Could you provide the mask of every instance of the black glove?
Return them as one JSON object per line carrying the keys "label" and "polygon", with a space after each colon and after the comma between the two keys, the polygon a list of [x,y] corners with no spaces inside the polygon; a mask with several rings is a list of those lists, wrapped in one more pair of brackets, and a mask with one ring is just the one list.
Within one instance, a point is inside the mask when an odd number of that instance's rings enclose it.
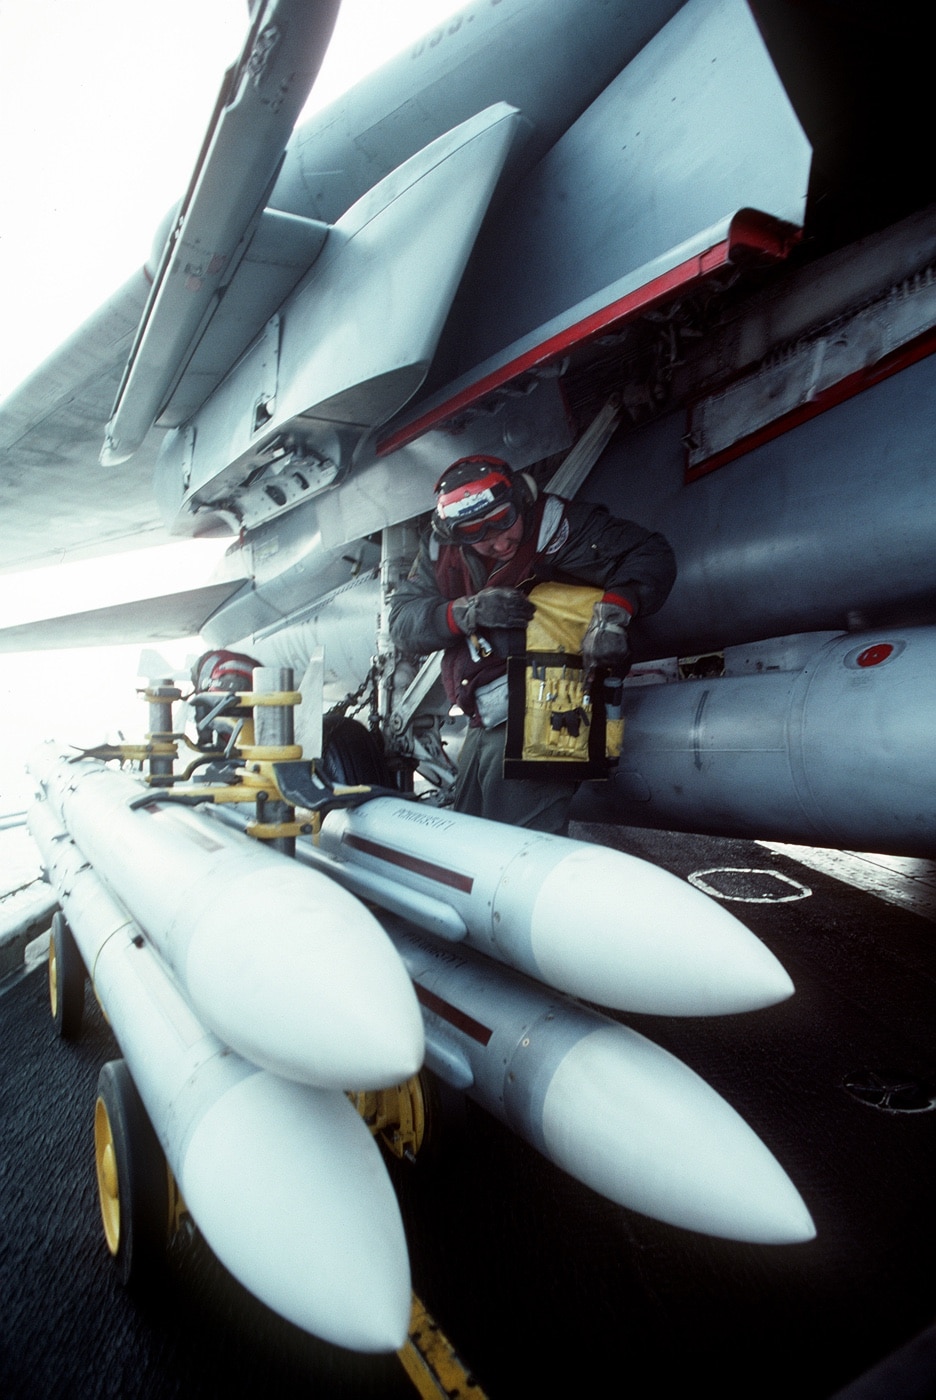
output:
{"label": "black glove", "polygon": [[469,637],[484,628],[523,628],[534,615],[535,607],[525,595],[514,589],[503,587],[485,588],[475,595],[452,602],[452,619],[461,632]]}
{"label": "black glove", "polygon": [[583,668],[586,674],[596,667],[618,667],[627,662],[630,650],[626,631],[631,619],[627,610],[613,603],[597,602],[594,607],[591,620],[582,642]]}

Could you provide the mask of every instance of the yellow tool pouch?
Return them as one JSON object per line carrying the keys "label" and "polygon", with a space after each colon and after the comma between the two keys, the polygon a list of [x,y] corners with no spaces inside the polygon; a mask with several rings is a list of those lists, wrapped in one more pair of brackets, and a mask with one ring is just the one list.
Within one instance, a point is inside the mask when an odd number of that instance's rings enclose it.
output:
{"label": "yellow tool pouch", "polygon": [[[595,604],[603,595],[600,589],[546,582],[535,587],[529,595],[537,610],[527,629],[525,654],[508,658],[508,712],[504,777],[579,779],[608,777],[608,761],[618,758],[623,730],[619,702],[609,711],[605,701],[609,683],[599,684],[595,695],[586,694],[580,646]],[[611,682],[618,687],[611,698],[619,698],[619,683]]]}

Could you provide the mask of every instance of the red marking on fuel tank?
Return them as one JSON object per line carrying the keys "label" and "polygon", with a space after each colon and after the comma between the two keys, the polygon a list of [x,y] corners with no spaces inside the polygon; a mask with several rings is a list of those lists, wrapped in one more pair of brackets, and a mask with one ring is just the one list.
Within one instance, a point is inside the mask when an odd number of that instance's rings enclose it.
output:
{"label": "red marking on fuel tank", "polygon": [[881,643],[866,648],[856,659],[857,666],[864,668],[875,666],[885,661],[893,654],[894,648],[891,644]]}

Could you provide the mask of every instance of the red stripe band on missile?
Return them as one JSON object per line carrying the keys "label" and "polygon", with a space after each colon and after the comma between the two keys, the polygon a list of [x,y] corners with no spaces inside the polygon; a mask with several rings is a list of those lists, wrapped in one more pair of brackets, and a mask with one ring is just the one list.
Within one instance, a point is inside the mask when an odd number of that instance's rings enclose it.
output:
{"label": "red stripe band on missile", "polygon": [[428,1010],[436,1014],[460,1031],[484,1046],[488,1044],[493,1034],[492,1030],[478,1022],[468,1015],[418,984],[413,984],[417,1000]]}
{"label": "red stripe band on missile", "polygon": [[397,866],[467,894],[471,893],[473,886],[473,877],[450,870],[401,851],[386,847],[352,833],[344,833],[341,838],[343,843],[363,853]]}

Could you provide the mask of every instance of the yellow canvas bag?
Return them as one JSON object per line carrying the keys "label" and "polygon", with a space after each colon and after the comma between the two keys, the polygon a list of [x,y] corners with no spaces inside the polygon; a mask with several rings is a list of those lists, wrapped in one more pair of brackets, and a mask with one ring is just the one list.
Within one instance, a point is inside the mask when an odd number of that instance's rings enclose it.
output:
{"label": "yellow canvas bag", "polygon": [[595,696],[586,692],[581,647],[596,602],[604,595],[600,589],[549,582],[537,585],[528,595],[537,609],[526,630],[526,653],[508,659],[509,708],[504,771],[506,777],[607,777],[608,761],[618,758],[624,728],[619,703],[608,713],[605,684],[599,683]]}

